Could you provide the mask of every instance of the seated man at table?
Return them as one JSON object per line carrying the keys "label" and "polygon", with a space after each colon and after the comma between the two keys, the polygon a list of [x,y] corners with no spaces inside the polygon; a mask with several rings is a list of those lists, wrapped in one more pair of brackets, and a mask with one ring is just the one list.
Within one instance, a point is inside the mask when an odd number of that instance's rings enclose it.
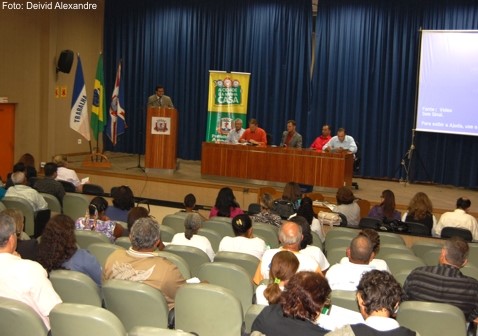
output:
{"label": "seated man at table", "polygon": [[283,147],[298,148],[302,148],[302,135],[299,134],[296,130],[296,124],[295,120],[291,120],[287,121],[287,130],[283,132],[281,141],[280,146]]}
{"label": "seated man at table", "polygon": [[327,124],[326,124],[322,126],[322,134],[314,140],[314,141],[309,148],[314,149],[320,152],[321,152],[324,145],[328,143],[330,141],[331,137],[331,130],[329,125]]}
{"label": "seated man at table", "polygon": [[253,145],[266,146],[267,144],[267,137],[266,133],[263,128],[258,127],[258,123],[256,119],[250,119],[249,124],[249,128],[246,129],[242,135],[239,140],[240,143],[248,143]]}
{"label": "seated man at table", "polygon": [[242,128],[243,122],[240,118],[238,118],[234,120],[234,129],[230,129],[232,130],[228,133],[226,140],[226,143],[236,144],[240,141],[239,140],[245,131],[246,130]]}
{"label": "seated man at table", "polygon": [[357,146],[352,136],[346,135],[346,132],[344,128],[339,128],[336,136],[332,137],[328,143],[323,146],[322,150],[326,152],[340,153],[344,152],[353,154],[357,152]]}

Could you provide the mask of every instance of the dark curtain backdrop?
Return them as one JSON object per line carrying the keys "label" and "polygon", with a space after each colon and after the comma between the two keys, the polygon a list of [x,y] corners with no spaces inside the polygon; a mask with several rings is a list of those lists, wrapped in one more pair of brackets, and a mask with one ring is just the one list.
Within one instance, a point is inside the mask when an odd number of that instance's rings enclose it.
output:
{"label": "dark curtain backdrop", "polygon": [[125,106],[128,128],[125,134],[120,136],[115,151],[144,153],[147,97],[153,94],[156,84],[163,84],[178,111],[179,125],[178,158],[198,160],[201,154],[201,143],[205,138],[207,114],[208,78],[210,70],[238,71],[251,73],[248,118],[257,118],[260,125],[273,135],[277,143],[288,119],[295,118],[300,123],[308,111],[310,94],[310,77],[309,72],[311,52],[312,18],[310,0],[259,1],[255,0],[235,1],[215,1],[177,0],[168,2],[152,0],[137,1],[123,0],[106,0],[104,38],[105,52],[105,73],[107,92],[111,92],[117,63],[120,58],[124,61],[122,82],[125,87]]}
{"label": "dark curtain backdrop", "polygon": [[[478,29],[478,1],[460,0],[453,1],[379,0],[320,0],[316,23],[316,65],[312,80],[311,111],[311,122],[306,133],[310,135],[316,126],[325,123],[330,123],[334,129],[344,127],[360,144],[362,155],[361,172],[362,176],[394,178],[405,178],[406,174],[400,163],[411,144],[415,119],[416,77],[418,62],[420,29]],[[478,137],[424,133],[416,132],[415,144],[410,167],[410,180],[474,187],[478,185]]]}
{"label": "dark curtain backdrop", "polygon": [[[344,127],[359,142],[362,154],[361,175],[370,177],[402,178],[406,175],[400,163],[411,144],[415,118],[415,102],[420,29],[478,29],[478,6],[476,0],[320,0],[318,14],[315,22],[316,42],[313,74],[310,78],[312,25],[310,0],[245,0],[240,2],[200,0],[154,1],[106,0],[104,33],[105,75],[107,92],[111,93],[118,59],[123,59],[123,78],[128,128],[113,150],[134,153],[144,153],[146,102],[157,84],[163,84],[179,112],[179,131],[178,158],[199,160],[201,144],[205,137],[207,112],[208,70],[251,72],[248,118],[254,117],[273,137],[276,145],[288,119],[295,119],[307,147],[320,132],[322,123],[330,123],[333,129]],[[478,137],[422,133],[416,133],[410,173],[410,181],[426,181],[470,187],[478,186]]]}

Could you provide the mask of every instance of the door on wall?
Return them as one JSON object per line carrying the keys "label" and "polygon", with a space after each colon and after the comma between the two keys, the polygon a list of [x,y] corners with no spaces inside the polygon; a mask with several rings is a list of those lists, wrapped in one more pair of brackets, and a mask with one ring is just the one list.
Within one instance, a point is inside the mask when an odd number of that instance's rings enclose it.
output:
{"label": "door on wall", "polygon": [[6,182],[7,174],[12,171],[13,164],[14,160],[14,141],[15,119],[15,104],[11,103],[0,103],[0,172],[0,176],[3,182]]}

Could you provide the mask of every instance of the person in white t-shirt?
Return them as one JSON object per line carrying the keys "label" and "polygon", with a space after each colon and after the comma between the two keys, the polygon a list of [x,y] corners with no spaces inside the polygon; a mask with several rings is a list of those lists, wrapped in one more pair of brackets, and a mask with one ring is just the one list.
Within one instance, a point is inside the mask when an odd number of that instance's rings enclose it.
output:
{"label": "person in white t-shirt", "polygon": [[260,238],[253,236],[252,219],[246,214],[241,214],[236,216],[232,220],[232,226],[235,236],[236,237],[229,237],[227,236],[222,239],[219,245],[219,251],[238,252],[249,254],[261,259],[267,247],[264,241]]}
{"label": "person in white t-shirt", "polygon": [[[390,272],[390,270],[385,260],[374,258],[379,253],[380,247],[380,237],[377,231],[373,229],[364,229],[359,232],[359,235],[363,235],[369,238],[372,243],[373,249],[373,259],[368,264],[374,267],[378,270]],[[343,257],[339,263],[345,263],[349,262],[349,257]]]}
{"label": "person in white t-shirt", "polygon": [[313,237],[311,233],[311,227],[305,218],[301,216],[295,216],[291,218],[290,217],[290,221],[294,222],[301,226],[302,232],[302,239],[300,245],[300,252],[309,255],[315,259],[319,265],[322,272],[325,272],[330,266],[330,264],[322,251],[319,247],[312,245],[313,241]]}
{"label": "person in white t-shirt", "polygon": [[373,257],[373,245],[369,238],[363,235],[358,235],[352,240],[349,248],[347,248],[346,253],[348,261],[344,263],[338,263],[330,267],[326,274],[326,277],[332,290],[346,290],[355,291],[360,280],[363,274],[371,270],[375,269],[375,267],[369,264]]}
{"label": "person in white t-shirt", "polygon": [[66,156],[61,155],[57,155],[53,158],[53,162],[58,165],[56,180],[66,181],[72,183],[75,187],[77,192],[82,192],[83,185],[82,185],[80,180],[77,174],[74,170],[67,168],[67,164],[68,165]]}
{"label": "person in white t-shirt", "polygon": [[311,256],[305,253],[300,250],[300,244],[302,240],[302,228],[297,224],[291,221],[287,221],[283,223],[279,232],[279,239],[282,246],[279,248],[267,250],[264,254],[262,259],[257,268],[253,280],[255,284],[259,285],[263,279],[268,279],[272,257],[276,254],[281,251],[287,250],[293,252],[296,256],[300,263],[298,271],[307,271],[316,272],[322,274],[321,268],[316,260]]}
{"label": "person in white t-shirt", "polygon": [[213,250],[210,242],[207,237],[201,236],[197,234],[202,225],[202,220],[200,216],[196,213],[192,213],[187,216],[184,224],[185,232],[175,234],[170,244],[173,245],[181,245],[195,247],[200,249],[205,252],[208,256],[211,262],[214,260],[215,254]]}

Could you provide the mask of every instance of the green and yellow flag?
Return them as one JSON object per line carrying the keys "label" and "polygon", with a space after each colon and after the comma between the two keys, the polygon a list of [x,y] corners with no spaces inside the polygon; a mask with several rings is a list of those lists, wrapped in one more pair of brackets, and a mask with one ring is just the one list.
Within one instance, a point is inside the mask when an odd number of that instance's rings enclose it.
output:
{"label": "green and yellow flag", "polygon": [[243,125],[247,125],[246,118],[247,114],[248,96],[250,74],[246,73],[215,71],[210,71],[209,86],[208,109],[208,119],[206,137],[206,141],[221,142],[225,141],[229,132],[234,128],[234,119],[239,118],[243,120]]}
{"label": "green and yellow flag", "polygon": [[102,53],[99,56],[96,73],[96,78],[94,84],[93,100],[92,105],[91,122],[90,122],[93,132],[94,137],[98,142],[98,136],[100,132],[103,132],[106,122],[106,105],[104,89],[103,59]]}

